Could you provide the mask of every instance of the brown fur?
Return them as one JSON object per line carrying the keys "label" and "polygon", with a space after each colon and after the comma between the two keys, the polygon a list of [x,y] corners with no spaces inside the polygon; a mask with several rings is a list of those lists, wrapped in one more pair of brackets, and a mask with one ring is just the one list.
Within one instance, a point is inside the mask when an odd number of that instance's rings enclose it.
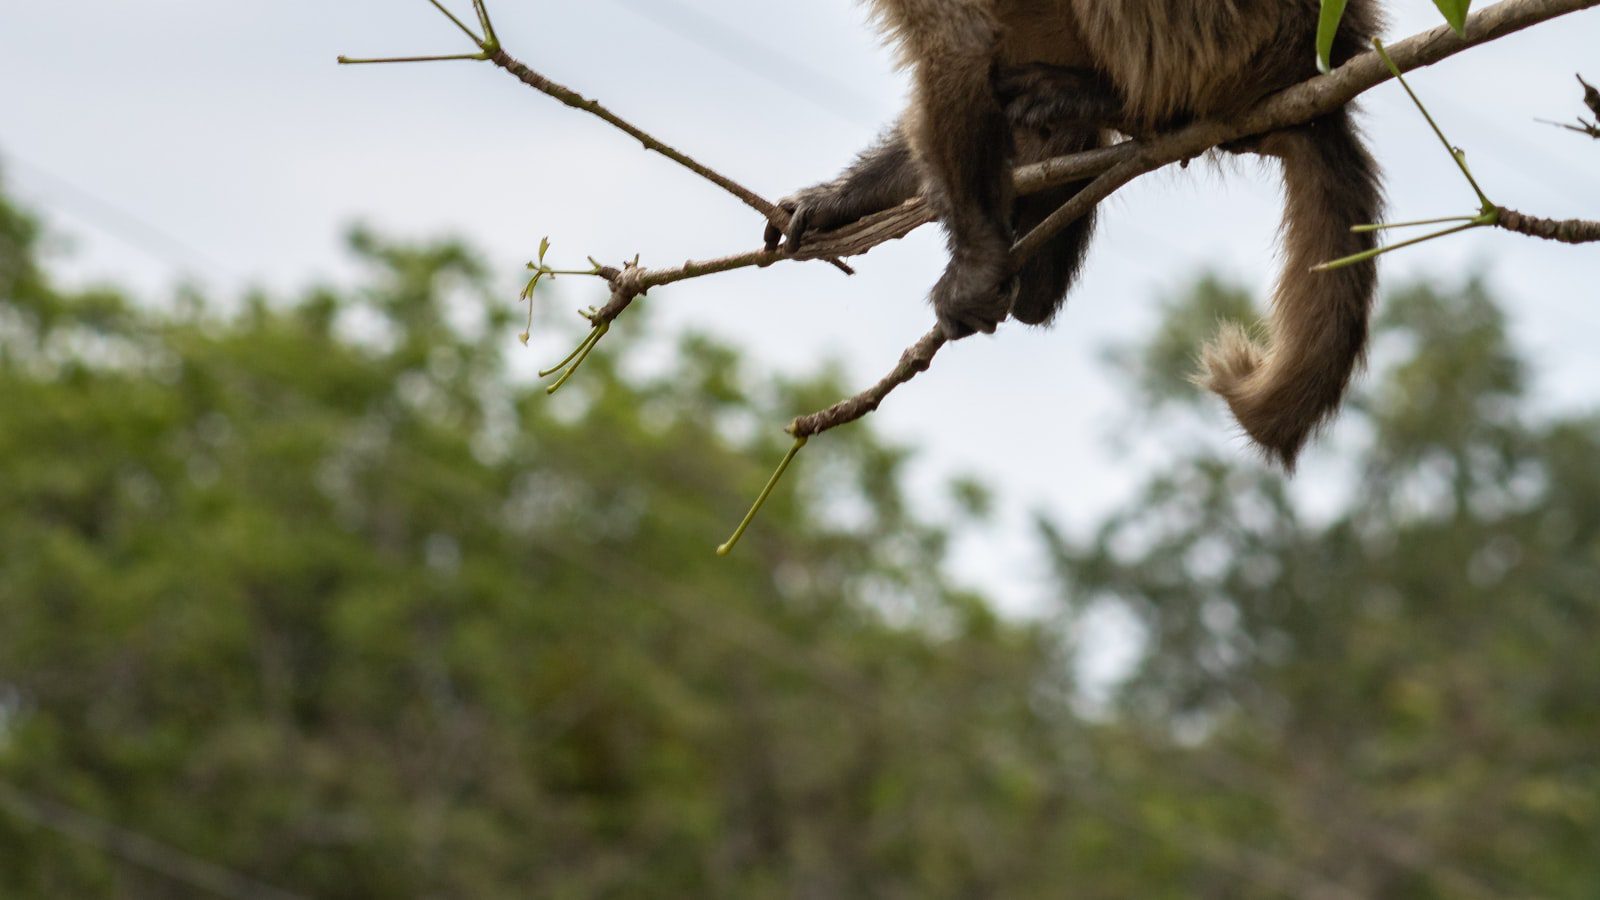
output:
{"label": "brown fur", "polygon": [[[1028,227],[1077,190],[1076,185],[1042,198],[1012,199],[1007,168],[1014,162],[1096,145],[1107,127],[1136,134],[1202,118],[1227,116],[1311,74],[1319,0],[868,0],[913,75],[914,97],[899,130],[838,180],[785,201],[797,214],[786,237],[796,246],[809,229],[841,224],[909,193],[909,181],[887,161],[913,162],[949,233],[952,261],[931,296],[948,337],[991,330],[1009,312],[1027,323],[1047,322],[1059,308],[1078,267],[1091,229],[1087,218],[1051,243],[1049,258],[1032,260],[1006,285],[1013,227]],[[1377,169],[1344,111],[1300,129],[1262,137],[1251,150],[1282,159],[1285,176],[1285,272],[1275,292],[1267,346],[1259,346],[1237,329],[1227,329],[1205,353],[1203,382],[1225,398],[1248,435],[1288,469],[1311,433],[1332,414],[1362,356],[1376,276],[1371,263],[1313,275],[1311,265],[1373,246],[1370,237],[1351,235],[1348,226],[1377,220],[1381,203]],[[1352,0],[1335,51],[1336,60],[1353,55],[1379,27],[1376,0]]]}

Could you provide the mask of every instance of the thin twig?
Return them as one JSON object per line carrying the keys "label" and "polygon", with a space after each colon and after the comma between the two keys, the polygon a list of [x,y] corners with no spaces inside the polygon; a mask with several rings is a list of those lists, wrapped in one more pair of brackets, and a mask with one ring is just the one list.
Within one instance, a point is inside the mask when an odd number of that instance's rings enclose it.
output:
{"label": "thin twig", "polygon": [[719,187],[768,219],[781,215],[781,209],[744,186],[653,136],[619,116],[597,101],[584,97],[576,91],[542,76],[501,49],[490,56],[490,61],[515,77],[524,84],[568,106],[595,116],[640,142],[644,148],[664,156]]}
{"label": "thin twig", "polygon": [[[551,80],[533,70],[500,48],[489,55],[489,60],[528,86],[570,107],[591,114],[640,142],[645,149],[660,154],[724,190],[760,214],[769,222],[780,227],[787,226],[789,215],[785,210],[725,175],[698,161],[619,116],[599,102],[585,97],[574,90]],[[847,274],[854,274],[852,270],[840,260],[830,258],[829,262]]]}
{"label": "thin twig", "polygon": [[948,341],[941,329],[936,326],[903,353],[896,367],[874,386],[825,410],[797,418],[786,429],[797,438],[808,438],[860,419],[876,410],[879,406],[894,390],[928,369],[933,359]]}
{"label": "thin twig", "polygon": [[1556,220],[1526,215],[1515,210],[1499,206],[1496,227],[1516,233],[1547,240],[1570,244],[1579,244],[1600,242],[1600,221],[1583,220],[1579,219]]}
{"label": "thin twig", "polygon": [[[787,429],[798,438],[808,438],[858,420],[875,411],[891,393],[929,368],[934,358],[948,340],[940,328],[936,327],[904,352],[893,370],[873,386],[824,410],[795,419]],[[1099,176],[1021,240],[1010,255],[1013,272],[1062,229],[1083,216],[1099,202],[1133,179],[1156,168],[1138,153],[1126,157]]]}
{"label": "thin twig", "polygon": [[1480,209],[1486,211],[1494,207],[1466,163],[1463,153],[1451,143],[1427,107],[1412,88],[1401,71],[1386,51],[1381,41],[1375,38],[1372,43],[1377,52],[1436,136],[1480,201]]}
{"label": "thin twig", "polygon": [[1086,215],[1099,203],[1134,179],[1168,163],[1153,162],[1144,155],[1136,153],[1096,178],[1073,196],[1020,240],[1014,247],[1011,256],[1012,272],[1018,271],[1028,259],[1044,248],[1046,244],[1064,228]]}
{"label": "thin twig", "polygon": [[1575,124],[1541,119],[1535,119],[1544,124],[1548,124],[1571,131],[1586,135],[1592,138],[1600,139],[1600,90],[1590,84],[1579,74],[1577,79],[1584,91],[1584,104],[1597,118],[1596,122],[1590,122],[1579,116]]}
{"label": "thin twig", "polygon": [[1579,117],[1575,124],[1539,118],[1535,118],[1536,122],[1549,125],[1588,136],[1600,140],[1600,124],[1591,123]]}

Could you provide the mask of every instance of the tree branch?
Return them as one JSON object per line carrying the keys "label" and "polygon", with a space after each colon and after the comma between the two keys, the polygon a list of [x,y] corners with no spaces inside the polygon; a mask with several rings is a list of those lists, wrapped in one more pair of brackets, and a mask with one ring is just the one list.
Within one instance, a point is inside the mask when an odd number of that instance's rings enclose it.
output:
{"label": "tree branch", "polygon": [[[1138,176],[1173,163],[1190,160],[1222,144],[1309,122],[1343,107],[1364,92],[1394,77],[1378,52],[1368,52],[1354,58],[1330,74],[1318,76],[1273,95],[1232,122],[1203,121],[1167,135],[1059,158],[1017,171],[1017,191],[1024,194],[1077,181],[1091,173],[1099,176],[1015,246],[1012,262],[1014,268],[1061,229],[1088,212],[1094,205]],[[1391,60],[1403,73],[1429,66],[1468,49],[1558,17],[1600,5],[1600,0],[1503,0],[1469,17],[1462,37],[1445,25],[1406,39],[1388,48]],[[810,436],[858,419],[877,408],[890,392],[925,370],[944,342],[931,342],[932,333],[907,350],[893,371],[873,387],[820,413],[796,419],[790,430]],[[913,202],[820,239],[829,251],[837,252],[844,238],[856,238],[864,234],[901,236],[923,223],[909,224],[925,213]],[[1551,222],[1502,209],[1502,228],[1566,243],[1590,241],[1594,222]]]}
{"label": "tree branch", "polygon": [[941,330],[937,326],[905,351],[894,369],[874,386],[825,410],[795,419],[787,430],[797,438],[807,438],[860,419],[874,411],[890,393],[929,368],[934,357],[947,342]]}
{"label": "tree branch", "polygon": [[1503,207],[1497,207],[1498,221],[1494,224],[1501,229],[1537,238],[1569,244],[1579,244],[1600,242],[1600,222],[1580,219],[1555,220],[1531,216]]}

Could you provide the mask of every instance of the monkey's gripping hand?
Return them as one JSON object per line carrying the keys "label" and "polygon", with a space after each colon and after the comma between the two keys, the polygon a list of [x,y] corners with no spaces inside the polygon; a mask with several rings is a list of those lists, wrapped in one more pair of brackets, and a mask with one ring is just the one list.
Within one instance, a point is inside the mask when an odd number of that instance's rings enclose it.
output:
{"label": "monkey's gripping hand", "polygon": [[990,247],[956,249],[943,275],[933,289],[930,298],[943,333],[949,340],[958,340],[976,333],[991,334],[1007,317],[1016,296],[1017,284],[1009,270],[1009,246],[1003,242]]}
{"label": "monkey's gripping hand", "polygon": [[799,252],[810,235],[836,229],[895,206],[917,195],[922,190],[921,178],[902,128],[896,127],[888,130],[836,179],[798,192],[780,201],[779,206],[791,215],[786,229],[769,223],[764,233],[768,251],[777,249],[781,239],[789,253]]}
{"label": "monkey's gripping hand", "polygon": [[808,236],[832,230],[854,222],[866,215],[876,211],[860,201],[848,187],[837,182],[829,182],[806,189],[779,201],[777,205],[789,214],[788,226],[781,231],[776,224],[770,223],[766,226],[764,237],[766,250],[775,251],[781,243],[789,254],[797,253],[803,246]]}

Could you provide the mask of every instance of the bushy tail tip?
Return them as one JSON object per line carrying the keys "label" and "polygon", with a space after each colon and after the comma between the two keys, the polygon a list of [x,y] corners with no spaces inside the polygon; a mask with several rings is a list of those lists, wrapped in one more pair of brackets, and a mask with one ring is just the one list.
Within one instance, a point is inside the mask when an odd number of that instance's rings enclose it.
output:
{"label": "bushy tail tip", "polygon": [[1200,358],[1200,371],[1194,379],[1198,385],[1222,397],[1228,404],[1236,420],[1255,445],[1269,458],[1290,472],[1313,427],[1305,418],[1285,409],[1274,409],[1271,389],[1262,383],[1268,351],[1251,337],[1244,327],[1227,322],[1212,341],[1203,348]]}
{"label": "bushy tail tip", "polygon": [[1235,323],[1224,323],[1216,337],[1202,349],[1200,360],[1200,372],[1193,378],[1197,385],[1227,398],[1240,393],[1241,387],[1260,367],[1266,352],[1251,339],[1245,328]]}

